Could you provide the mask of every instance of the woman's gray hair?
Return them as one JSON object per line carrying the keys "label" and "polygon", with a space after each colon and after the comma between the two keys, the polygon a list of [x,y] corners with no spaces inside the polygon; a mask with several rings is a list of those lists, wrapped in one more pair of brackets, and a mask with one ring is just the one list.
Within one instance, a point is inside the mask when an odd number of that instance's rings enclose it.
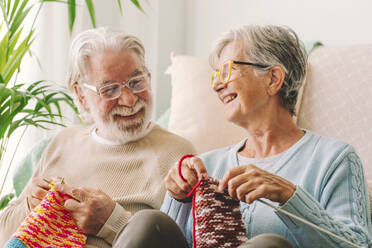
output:
{"label": "woman's gray hair", "polygon": [[217,40],[209,57],[210,64],[213,68],[217,67],[218,60],[223,49],[227,44],[233,41],[243,41],[243,56],[250,62],[260,64],[267,66],[266,68],[255,68],[255,72],[263,71],[267,71],[273,66],[281,66],[285,71],[285,77],[282,88],[278,92],[281,104],[287,109],[292,116],[295,115],[295,107],[299,91],[305,77],[307,64],[307,55],[303,45],[294,31],[287,27],[269,25],[265,26],[249,25],[237,29],[233,29],[224,34]]}
{"label": "woman's gray hair", "polygon": [[[87,30],[78,34],[73,40],[70,47],[68,68],[67,77],[67,87],[74,93],[73,86],[76,83],[81,84],[86,78],[86,63],[88,58],[94,54],[102,52],[108,49],[113,49],[117,50],[130,49],[134,51],[138,56],[143,67],[147,70],[145,64],[145,50],[143,45],[137,37],[128,35],[121,31],[112,29],[105,27]],[[83,112],[79,102],[74,94],[74,100],[80,111],[83,115]]]}

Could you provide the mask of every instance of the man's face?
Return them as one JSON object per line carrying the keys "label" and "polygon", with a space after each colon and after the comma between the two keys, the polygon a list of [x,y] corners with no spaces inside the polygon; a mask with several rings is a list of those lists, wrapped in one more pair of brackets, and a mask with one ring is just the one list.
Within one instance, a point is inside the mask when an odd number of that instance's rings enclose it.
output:
{"label": "man's face", "polygon": [[[122,88],[121,94],[118,98],[111,100],[106,100],[102,98],[95,92],[83,87],[83,105],[86,111],[90,113],[97,127],[98,134],[103,137],[112,140],[126,142],[137,139],[143,136],[149,124],[152,112],[152,100],[150,82],[148,88],[143,91],[138,93],[134,93],[126,87]],[[103,52],[94,54],[87,59],[86,66],[86,83],[95,86],[101,86],[110,82],[124,82],[144,70],[139,58],[133,51],[128,49],[120,50],[116,50],[108,49]]]}

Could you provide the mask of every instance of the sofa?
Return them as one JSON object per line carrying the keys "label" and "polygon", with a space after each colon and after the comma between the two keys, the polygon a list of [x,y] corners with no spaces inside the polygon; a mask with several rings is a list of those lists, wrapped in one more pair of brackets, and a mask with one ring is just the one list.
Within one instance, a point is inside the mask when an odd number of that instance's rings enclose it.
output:
{"label": "sofa", "polygon": [[[350,45],[348,46],[317,46],[310,53],[308,63],[308,73],[300,93],[296,108],[297,115],[294,119],[298,126],[324,136],[337,138],[346,141],[354,147],[359,155],[364,166],[364,173],[369,185],[370,202],[372,198],[372,45]],[[244,138],[244,130],[226,121],[221,104],[210,87],[210,77],[211,69],[206,58],[199,58],[188,56],[172,54],[171,58],[172,64],[170,68],[172,92],[168,129],[190,140],[195,146],[199,153],[233,144]]]}
{"label": "sofa", "polygon": [[[341,139],[353,145],[361,158],[364,168],[364,172],[369,185],[370,200],[372,200],[372,45],[328,46],[321,46],[318,42],[309,55],[308,74],[299,95],[294,120],[299,127],[310,130],[321,135]],[[191,141],[199,153],[226,146],[236,143],[244,138],[245,131],[225,120],[222,106],[212,90],[210,84],[210,75],[212,71],[206,58],[172,54],[171,59],[172,63],[168,71],[171,77],[172,94],[170,108],[157,122],[161,126]],[[43,150],[50,140],[49,138],[38,143],[18,166],[13,180],[13,184],[17,195],[21,192],[37,163]]]}

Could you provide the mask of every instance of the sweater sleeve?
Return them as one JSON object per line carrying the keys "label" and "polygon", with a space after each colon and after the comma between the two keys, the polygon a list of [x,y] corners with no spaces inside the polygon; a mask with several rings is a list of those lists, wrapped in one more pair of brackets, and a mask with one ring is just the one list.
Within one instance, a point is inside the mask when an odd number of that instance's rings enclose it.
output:
{"label": "sweater sleeve", "polygon": [[111,245],[112,245],[114,240],[116,236],[129,220],[132,215],[130,212],[125,210],[120,204],[116,203],[116,205],[112,213],[98,233],[97,236],[98,237],[102,238]]}
{"label": "sweater sleeve", "polygon": [[[0,212],[0,247],[3,247],[5,244],[17,230],[18,228],[30,212],[29,207],[27,201],[27,190],[30,186],[31,182],[31,178],[27,183],[19,197],[15,200],[11,201],[5,209]],[[43,169],[43,164],[44,158],[42,157],[32,177],[40,177],[42,173]]]}
{"label": "sweater sleeve", "polygon": [[[281,208],[313,223],[361,247],[367,247],[371,242],[371,229],[370,208],[368,198],[367,188],[363,173],[363,168],[360,160],[355,152],[348,152],[340,163],[329,170],[329,176],[326,176],[324,186],[320,195],[320,200],[318,201],[310,194],[298,186],[294,195]],[[353,247],[348,244],[319,231],[280,212],[275,212],[289,229],[298,242],[300,247]]]}
{"label": "sweater sleeve", "polygon": [[178,225],[184,234],[186,233],[186,226],[190,212],[192,207],[192,203],[183,203],[174,199],[167,193],[166,193],[163,204],[162,205],[160,210],[165,213],[173,219]]}
{"label": "sweater sleeve", "polygon": [[24,219],[25,219],[29,212],[27,204],[26,199],[25,197],[21,197],[16,200],[12,201],[5,209],[0,212],[0,247],[3,247],[5,244],[11,237],[16,231]]}

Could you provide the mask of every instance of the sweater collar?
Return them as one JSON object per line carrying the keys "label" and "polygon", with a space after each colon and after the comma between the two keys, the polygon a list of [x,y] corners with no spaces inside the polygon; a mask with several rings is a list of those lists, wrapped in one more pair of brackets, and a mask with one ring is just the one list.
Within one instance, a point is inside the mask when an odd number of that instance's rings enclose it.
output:
{"label": "sweater collar", "polygon": [[[97,130],[97,128],[93,126],[90,132],[91,137],[97,142],[104,145],[117,146],[126,144],[125,142],[115,141],[104,138],[98,135]],[[149,125],[146,130],[143,134],[139,139],[143,138],[145,136],[152,130],[154,126],[153,122],[150,122]],[[130,142],[132,142],[131,140]]]}
{"label": "sweater collar", "polygon": [[[310,131],[306,129],[302,129],[305,133],[305,135],[293,145],[290,148],[283,152],[285,155],[278,161],[278,165],[279,165],[276,170],[276,171],[280,169],[285,162],[289,160],[292,157],[286,155],[289,154],[293,155],[298,148],[300,147],[313,137],[314,137],[314,134]],[[238,143],[232,146],[231,152],[230,155],[235,163],[234,167],[239,165],[238,158],[238,152],[244,145],[247,139],[248,138],[245,138]]]}

